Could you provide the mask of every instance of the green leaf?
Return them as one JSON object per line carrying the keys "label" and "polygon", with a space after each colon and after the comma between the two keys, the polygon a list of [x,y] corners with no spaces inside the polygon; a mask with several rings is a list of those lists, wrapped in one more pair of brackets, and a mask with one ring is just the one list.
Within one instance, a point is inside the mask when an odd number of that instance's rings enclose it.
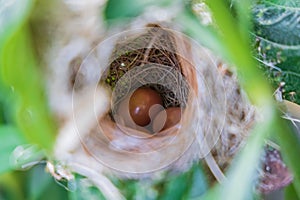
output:
{"label": "green leaf", "polygon": [[135,195],[133,199],[146,200],[156,200],[158,196],[158,191],[155,189],[154,184],[152,181],[148,180],[141,180],[143,181],[139,181],[136,185],[135,191]]}
{"label": "green leaf", "polygon": [[17,106],[15,116],[16,121],[21,130],[24,134],[27,140],[31,143],[35,143],[50,151],[54,142],[55,127],[47,106],[47,103],[45,93],[40,75],[38,71],[38,66],[28,27],[25,26],[14,35],[6,44],[0,54],[0,63],[3,82],[13,89],[15,101],[11,103],[16,103]]}
{"label": "green leaf", "polygon": [[232,15],[224,4],[224,2],[219,0],[213,0],[209,1],[206,1],[211,10],[217,26],[221,33],[222,41],[225,50],[228,54],[227,60],[232,63],[236,65],[239,75],[239,79],[242,86],[248,94],[250,99],[252,103],[260,107],[268,106],[272,106],[273,103],[271,90],[265,79],[260,72],[256,66],[258,65],[252,57],[250,46],[249,47],[250,41],[245,40],[248,38],[243,37],[238,29],[238,28]]}
{"label": "green leaf", "polygon": [[300,105],[300,87],[299,89],[300,80],[300,27],[297,21],[300,16],[300,5],[297,7],[292,7],[280,4],[269,3],[271,1],[263,1],[263,3],[258,4],[253,7],[254,26],[255,28],[254,33],[257,43],[256,45],[257,57],[266,71],[269,77],[277,88],[280,82],[286,82],[283,94],[284,98],[296,102]]}
{"label": "green leaf", "polygon": [[190,8],[186,7],[186,9],[175,18],[176,22],[180,24],[182,27],[184,32],[190,36],[198,42],[203,45],[217,52],[221,55],[228,58],[228,54],[222,42],[222,39],[216,30],[211,26],[207,26],[200,23],[199,20]]}
{"label": "green leaf", "polygon": [[0,32],[0,50],[3,45],[8,39],[26,20],[33,5],[33,1],[31,0],[19,0],[9,1],[1,0],[0,3],[0,23],[1,27]]}
{"label": "green leaf", "polygon": [[201,164],[197,163],[193,165],[193,167],[186,172],[183,173],[179,175],[175,175],[171,173],[169,173],[164,181],[165,181],[163,186],[160,191],[158,199],[191,199],[198,198],[204,194],[208,189],[208,181],[205,175],[201,166]]}
{"label": "green leaf", "polygon": [[14,109],[14,119],[29,142],[35,143],[48,150],[51,150],[54,139],[55,127],[48,110],[43,86],[38,69],[38,64],[31,38],[30,31],[26,23],[33,4],[33,0],[16,0],[14,1],[0,1],[0,20],[1,24],[0,39],[0,75],[2,80],[11,91],[11,95],[14,100],[9,103],[16,105]]}
{"label": "green leaf", "polygon": [[165,180],[166,182],[164,185],[164,190],[160,197],[158,199],[162,200],[166,200],[170,199],[177,200],[186,199],[186,197],[188,193],[191,180],[191,174],[192,170],[189,171],[179,175],[173,176],[175,175],[170,174],[168,178]]}
{"label": "green leaf", "polygon": [[[46,173],[45,169],[45,165],[38,165],[28,172],[29,175],[27,187],[26,186],[28,193],[29,191],[28,197],[29,195],[28,199],[33,200],[42,199],[44,193],[50,185],[51,184],[57,184],[54,182],[54,178],[48,173]],[[58,188],[62,190],[64,189],[62,188]]]}
{"label": "green leaf", "polygon": [[122,195],[128,199],[134,199],[135,193],[136,195],[136,190],[138,182],[137,180],[123,180],[118,178],[114,176],[111,176],[110,179],[115,186],[121,191]]}
{"label": "green leaf", "polygon": [[3,84],[0,78],[0,124],[8,124],[13,123],[15,109],[15,105],[11,102],[13,102],[13,96],[9,93],[11,93]]}
{"label": "green leaf", "polygon": [[0,147],[0,174],[2,174],[9,171],[13,169],[13,167],[10,162],[10,157],[12,152],[17,146],[25,143],[26,142],[24,138],[19,131],[19,130],[14,127],[8,126],[0,126],[0,141],[2,141]]}
{"label": "green leaf", "polygon": [[269,122],[267,125],[263,124],[256,126],[254,130],[253,130],[245,148],[243,149],[235,159],[230,168],[227,175],[227,180],[225,181],[220,189],[218,199],[229,199],[227,200],[234,199],[252,199],[253,191],[255,184],[257,180],[257,169],[259,165],[259,161],[262,151],[265,139],[269,135],[263,130],[269,128],[273,125]]}
{"label": "green leaf", "polygon": [[97,188],[87,179],[82,177],[83,176],[76,175],[75,180],[76,190],[74,191],[70,191],[69,194],[69,199],[72,200],[82,200],[86,199],[93,200],[105,200],[105,198],[101,191]]}
{"label": "green leaf", "polygon": [[68,191],[64,188],[62,187],[54,181],[51,181],[49,185],[47,187],[45,191],[43,191],[42,195],[38,198],[35,200],[54,200],[52,199],[63,200],[68,199]]}
{"label": "green leaf", "polygon": [[158,0],[152,1],[154,0],[142,0],[144,1],[136,0],[109,0],[106,5],[104,12],[105,19],[108,20],[115,20],[132,18],[137,16],[141,14],[147,7],[152,6],[164,6],[168,5],[173,1],[169,0],[161,0],[163,1]]}
{"label": "green leaf", "polygon": [[293,183],[291,184],[285,188],[284,193],[284,199],[289,200],[289,199],[298,200],[300,199],[297,195],[296,191],[295,190],[295,186]]}
{"label": "green leaf", "polygon": [[197,164],[192,168],[193,172],[190,184],[189,185],[188,199],[191,199],[202,196],[209,188],[208,182],[203,170],[200,164]]}
{"label": "green leaf", "polygon": [[0,199],[3,200],[19,200],[24,199],[24,197],[23,190],[22,190],[20,182],[21,182],[15,174],[9,173],[4,174],[0,175]]}
{"label": "green leaf", "polygon": [[208,190],[208,185],[207,180],[203,171],[202,167],[197,163],[190,169],[186,172],[179,174],[172,172],[164,174],[158,179],[153,179],[131,180],[122,180],[112,177],[110,178],[113,182],[121,191],[123,195],[127,199],[155,200],[156,199],[192,199],[202,195]]}
{"label": "green leaf", "polygon": [[120,18],[126,18],[135,17],[142,13],[146,5],[150,3],[147,1],[134,1],[136,0],[129,1],[109,0],[106,5],[104,13],[106,20],[112,20]]}
{"label": "green leaf", "polygon": [[127,199],[131,199],[150,200],[155,200],[157,199],[159,194],[163,191],[164,183],[164,179],[159,178],[158,180],[147,179],[137,180],[123,180],[113,176],[109,178],[113,183],[121,192],[123,196]]}
{"label": "green leaf", "polygon": [[276,6],[294,7],[298,7],[300,6],[300,2],[296,0],[261,0],[257,2],[260,2],[272,4],[274,4]]}
{"label": "green leaf", "polygon": [[[251,13],[251,1],[235,0],[231,0],[230,3],[232,8],[231,9],[231,14],[234,10],[236,13],[237,18],[236,22],[238,26],[238,29],[240,33],[244,40],[249,41],[250,35],[249,36],[249,31],[252,27],[251,26],[251,19],[250,21]],[[232,9],[235,8],[235,10]]]}

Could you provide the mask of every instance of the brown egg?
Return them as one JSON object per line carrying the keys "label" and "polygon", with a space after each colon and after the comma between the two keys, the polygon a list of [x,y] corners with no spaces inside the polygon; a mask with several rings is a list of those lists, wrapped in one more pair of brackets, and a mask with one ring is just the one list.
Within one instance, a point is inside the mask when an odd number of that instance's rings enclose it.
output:
{"label": "brown egg", "polygon": [[170,107],[158,113],[153,122],[153,126],[152,128],[154,132],[157,132],[165,130],[172,127],[173,126],[180,122],[181,118],[181,113],[182,111],[180,107]]}
{"label": "brown egg", "polygon": [[[151,107],[157,104],[161,106],[162,104],[162,100],[160,96],[155,90],[148,88],[138,88],[138,89],[134,91],[130,98],[129,103],[129,111],[130,115],[135,123],[140,126],[144,126],[148,125],[151,121],[151,119],[149,115],[149,111]],[[160,111],[158,109],[156,113],[153,113],[152,111],[151,115],[154,116]]]}

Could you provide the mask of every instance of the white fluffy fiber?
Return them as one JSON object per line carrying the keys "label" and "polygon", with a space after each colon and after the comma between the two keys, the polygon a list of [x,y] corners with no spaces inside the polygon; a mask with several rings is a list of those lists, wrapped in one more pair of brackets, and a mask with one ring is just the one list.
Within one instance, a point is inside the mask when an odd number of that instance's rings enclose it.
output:
{"label": "white fluffy fiber", "polygon": [[[103,191],[109,199],[121,199],[122,197],[117,190],[103,174],[112,172],[122,177],[140,178],[151,176],[151,171],[159,171],[169,169],[179,171],[187,170],[195,160],[204,159],[218,181],[224,179],[222,171],[228,164],[243,144],[255,119],[255,110],[239,87],[235,73],[229,72],[226,65],[210,52],[202,47],[192,47],[200,51],[187,52],[197,68],[196,73],[198,89],[198,95],[194,96],[188,119],[192,121],[191,126],[184,126],[183,130],[165,150],[152,152],[147,154],[140,155],[119,151],[111,146],[117,145],[125,147],[129,145],[138,146],[132,139],[124,138],[113,139],[110,144],[105,137],[97,135],[98,125],[97,119],[108,111],[110,104],[110,95],[105,88],[95,87],[97,80],[104,69],[100,66],[106,66],[109,55],[112,50],[114,40],[99,48],[94,49],[103,39],[109,37],[103,29],[99,9],[100,11],[103,0],[77,1],[65,1],[56,3],[61,8],[54,12],[52,21],[45,20],[44,23],[49,23],[51,46],[44,51],[43,55],[47,69],[48,96],[51,108],[58,120],[59,128],[54,155],[57,161],[70,168],[70,170],[86,176]],[[77,78],[78,84],[74,91],[70,84],[70,80],[74,71],[78,70],[78,66],[74,66],[74,60],[84,61]],[[132,27],[141,27],[152,20],[150,15],[144,15],[132,23]],[[93,149],[88,154],[82,145],[83,141],[87,148]],[[173,15],[169,11],[165,21]],[[203,138],[207,140],[208,147],[204,145]],[[131,173],[135,171],[140,173]],[[89,59],[85,59],[89,55]]]}

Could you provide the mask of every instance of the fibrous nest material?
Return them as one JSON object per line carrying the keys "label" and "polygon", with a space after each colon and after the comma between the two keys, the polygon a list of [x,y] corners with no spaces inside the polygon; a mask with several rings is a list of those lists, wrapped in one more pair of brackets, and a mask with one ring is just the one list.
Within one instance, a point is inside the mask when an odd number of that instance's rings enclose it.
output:
{"label": "fibrous nest material", "polygon": [[[247,136],[254,119],[254,109],[248,101],[239,87],[235,74],[228,69],[220,60],[206,49],[190,41],[183,35],[172,30],[146,26],[133,31],[116,35],[102,42],[96,37],[73,37],[69,41],[54,49],[51,55],[59,55],[49,62],[49,70],[57,76],[49,76],[50,94],[49,98],[53,109],[61,121],[60,129],[55,148],[55,158],[73,171],[83,174],[98,183],[95,179],[107,181],[102,174],[114,173],[121,177],[142,178],[166,170],[184,171],[188,169],[194,161],[201,159],[207,159],[209,165],[216,175],[225,168],[237,151]],[[111,107],[112,89],[116,86],[112,83],[118,80],[127,73],[134,69],[133,62],[135,67],[154,63],[158,66],[170,67],[169,71],[182,76],[183,82],[188,84],[187,96],[181,126],[172,128],[164,134],[142,140],[123,134],[110,116]],[[165,106],[178,106],[183,102],[179,101],[166,101]],[[74,89],[70,90],[57,83],[69,84],[74,82]],[[141,44],[137,42],[129,46],[125,45],[140,37],[144,38]],[[80,68],[72,62],[77,59],[82,60]],[[101,77],[105,77],[105,84],[99,83]],[[117,69],[121,65],[126,65],[126,70]],[[162,35],[152,33],[156,28]],[[109,82],[109,88],[102,86]],[[109,186],[97,185],[103,189]],[[95,46],[96,41],[100,41],[100,45]],[[168,90],[161,93],[168,93],[173,92]],[[118,54],[116,50],[123,52]],[[75,75],[69,71],[75,71]],[[125,57],[127,52],[129,57]],[[93,51],[88,52],[95,47]],[[59,94],[63,94],[64,98]]]}
{"label": "fibrous nest material", "polygon": [[[81,16],[79,10],[77,15],[64,13],[63,21],[59,18],[55,27],[60,28],[52,44],[52,48],[48,49],[45,58],[48,74],[49,99],[52,110],[58,119],[59,129],[54,155],[55,160],[65,166],[72,171],[86,176],[103,191],[108,198],[112,199],[120,196],[116,189],[105,175],[114,173],[120,177],[138,178],[151,177],[158,173],[168,170],[180,172],[187,170],[195,160],[203,160],[218,180],[222,180],[224,171],[245,142],[256,117],[255,110],[240,87],[235,72],[210,51],[196,44],[182,34],[171,29],[172,26],[157,22],[140,24],[138,29],[129,27],[125,32],[114,34],[107,32],[103,35],[98,26],[102,23],[97,21],[81,29],[76,26],[84,21],[90,16]],[[142,139],[133,136],[139,135],[139,131],[118,125],[112,116],[115,94],[121,94],[116,90],[127,87],[117,87],[120,79],[120,86],[128,80],[155,88],[164,98],[164,107],[179,106],[184,109],[183,116],[180,124],[160,134]],[[153,83],[163,70],[167,70],[166,77],[180,78],[173,82],[162,79],[160,84]],[[147,70],[151,69],[147,76],[141,79],[136,74]],[[142,82],[151,76],[152,84]],[[84,13],[94,13],[97,9],[93,7],[93,11]],[[68,30],[65,29],[65,24],[69,24]],[[124,134],[125,131],[137,134]],[[127,88],[132,89],[128,83]]]}
{"label": "fibrous nest material", "polygon": [[[73,102],[74,108],[73,113],[75,121],[68,125],[77,127],[80,138],[68,149],[62,138],[58,140],[57,147],[58,158],[64,160],[61,151],[68,151],[68,156],[73,157],[82,145],[88,153],[86,159],[96,160],[107,171],[115,171],[118,175],[136,178],[148,176],[162,169],[170,169],[178,171],[187,170],[193,161],[209,157],[208,162],[214,174],[222,173],[247,137],[255,116],[254,109],[245,96],[239,86],[235,74],[215,56],[206,49],[194,43],[182,34],[161,25],[155,25],[151,24],[137,29],[113,35],[95,47],[83,61],[81,66],[76,75],[73,93]],[[125,127],[117,123],[112,116],[112,109],[115,103],[122,98],[122,92],[130,90],[132,82],[145,86],[153,87],[165,98],[164,107],[179,106],[184,109],[183,116],[180,124],[153,136],[141,139],[132,135],[140,135],[140,131]],[[90,113],[90,120],[85,123],[87,116],[81,113]],[[168,81],[168,76],[178,81]],[[160,74],[165,69],[168,73]],[[130,133],[124,135],[124,131]],[[164,75],[163,79],[158,78]],[[125,82],[130,80],[130,84]]]}
{"label": "fibrous nest material", "polygon": [[[119,96],[123,96],[126,91],[128,92],[129,86],[134,87],[134,84],[150,87],[158,91],[163,98],[164,108],[182,106],[186,104],[188,93],[188,85],[182,76],[181,57],[176,53],[175,38],[168,31],[163,29],[159,26],[154,24],[149,24],[147,32],[143,34],[139,34],[126,39],[118,41],[112,53],[109,66],[103,76],[104,81],[114,89],[118,91],[113,92]],[[126,87],[122,87],[114,88],[120,79],[119,85],[126,85]],[[136,83],[132,83],[132,80],[136,80]],[[126,74],[125,79],[123,76]]]}

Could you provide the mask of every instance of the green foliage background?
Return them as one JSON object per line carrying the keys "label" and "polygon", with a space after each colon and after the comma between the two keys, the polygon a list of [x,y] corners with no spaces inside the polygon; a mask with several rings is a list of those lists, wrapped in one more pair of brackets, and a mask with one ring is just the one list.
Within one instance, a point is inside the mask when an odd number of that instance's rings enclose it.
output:
{"label": "green foliage background", "polygon": [[[121,191],[124,196],[129,199],[253,199],[261,198],[253,193],[253,187],[255,180],[256,168],[259,164],[260,156],[265,140],[270,139],[274,140],[281,146],[283,157],[294,175],[294,182],[285,189],[286,199],[300,199],[300,165],[297,161],[300,154],[300,144],[298,136],[281,120],[272,97],[273,92],[280,82],[286,82],[284,98],[300,103],[299,87],[300,77],[299,59],[300,27],[296,22],[299,17],[300,2],[294,1],[275,0],[243,1],[234,0],[230,1],[214,0],[205,1],[213,16],[214,24],[206,26],[200,23],[199,17],[191,10],[191,4],[204,1],[148,1],[130,0],[124,1],[108,0],[103,14],[108,25],[112,21],[128,20],[141,14],[147,6],[158,6],[167,8],[173,4],[178,4],[182,9],[173,21],[184,28],[186,34],[212,50],[237,67],[241,84],[248,94],[251,100],[259,109],[265,121],[256,125],[246,146],[234,161],[227,174],[228,180],[222,185],[217,184],[211,187],[206,174],[200,163],[196,163],[191,170],[179,175],[170,175],[165,179],[153,182],[149,181],[118,180],[112,177],[114,183]],[[0,20],[1,24],[0,37],[0,141],[0,199],[104,199],[101,191],[91,186],[80,187],[84,181],[84,177],[77,176],[74,184],[78,186],[75,190],[69,191],[55,182],[53,178],[44,171],[45,164],[42,159],[51,159],[51,153],[56,131],[55,124],[48,109],[40,63],[36,55],[29,24],[29,17],[36,3],[32,0],[17,0],[10,4],[0,0]],[[17,165],[12,165],[13,151],[18,145],[23,145],[23,151],[28,157],[18,157]],[[23,171],[16,170],[22,168],[22,164],[37,160],[41,162],[29,170]]]}

